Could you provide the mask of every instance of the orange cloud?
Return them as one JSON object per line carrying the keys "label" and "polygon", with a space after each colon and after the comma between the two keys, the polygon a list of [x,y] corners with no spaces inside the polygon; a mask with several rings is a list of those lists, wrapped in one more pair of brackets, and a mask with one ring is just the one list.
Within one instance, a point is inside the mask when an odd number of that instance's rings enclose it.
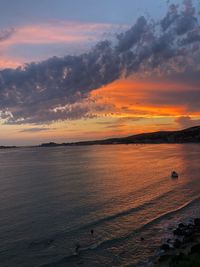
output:
{"label": "orange cloud", "polygon": [[184,115],[189,113],[195,115],[200,115],[200,110],[197,110],[189,112],[188,108],[187,103],[183,104],[179,99],[174,99],[170,102],[171,97],[173,99],[173,93],[182,95],[184,92],[188,94],[188,85],[165,82],[158,82],[130,80],[119,80],[115,82],[92,92],[92,97],[94,97],[97,102],[111,104],[111,103],[115,105],[115,110],[111,115],[114,117],[132,116],[137,117],[137,116],[150,117],[160,117],[179,116]]}

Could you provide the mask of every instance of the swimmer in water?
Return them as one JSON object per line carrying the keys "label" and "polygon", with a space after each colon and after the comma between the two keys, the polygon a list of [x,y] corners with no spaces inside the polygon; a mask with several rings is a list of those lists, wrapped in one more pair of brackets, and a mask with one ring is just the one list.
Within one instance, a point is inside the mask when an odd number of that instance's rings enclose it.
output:
{"label": "swimmer in water", "polygon": [[79,255],[80,251],[80,247],[81,247],[79,243],[77,243],[75,249],[76,256],[77,255]]}
{"label": "swimmer in water", "polygon": [[94,230],[92,228],[91,231],[90,230],[92,237],[94,234]]}

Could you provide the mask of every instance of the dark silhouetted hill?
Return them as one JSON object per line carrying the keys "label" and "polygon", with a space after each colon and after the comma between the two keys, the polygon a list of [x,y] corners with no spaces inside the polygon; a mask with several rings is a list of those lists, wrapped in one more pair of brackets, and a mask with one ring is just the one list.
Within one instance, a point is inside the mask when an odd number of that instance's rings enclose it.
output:
{"label": "dark silhouetted hill", "polygon": [[115,138],[100,140],[90,141],[86,141],[70,143],[64,143],[60,144],[54,143],[53,142],[41,144],[40,147],[48,147],[63,146],[84,145],[99,145],[120,144],[154,144],[171,143],[169,144],[178,143],[200,143],[200,126],[197,126],[193,127],[178,131],[164,131],[149,133],[144,133],[130,136],[121,138]]}

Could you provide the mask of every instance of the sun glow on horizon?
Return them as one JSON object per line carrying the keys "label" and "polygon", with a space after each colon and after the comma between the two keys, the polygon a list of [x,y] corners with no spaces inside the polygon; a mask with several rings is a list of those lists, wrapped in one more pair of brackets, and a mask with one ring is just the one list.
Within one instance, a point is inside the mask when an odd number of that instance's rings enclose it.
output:
{"label": "sun glow on horizon", "polygon": [[[72,121],[68,120],[55,122],[53,124],[40,126],[26,125],[4,125],[4,134],[0,134],[0,138],[5,137],[5,133],[11,128],[13,129],[12,139],[18,140],[22,144],[24,139],[26,144],[31,143],[35,144],[49,141],[62,142],[68,142],[100,139],[105,138],[125,136],[134,134],[164,130],[175,130],[185,128],[178,123],[178,118],[183,117],[188,117],[192,120],[196,121],[200,120],[200,111],[189,112],[186,105],[179,105],[175,103],[162,103],[162,96],[162,92],[174,92],[175,89],[180,92],[187,91],[188,87],[184,85],[164,82],[153,82],[130,79],[120,80],[95,90],[90,94],[90,98],[95,102],[95,105],[108,106],[109,108],[95,110],[95,114],[90,118],[83,119]],[[155,96],[161,103],[154,103]]]}

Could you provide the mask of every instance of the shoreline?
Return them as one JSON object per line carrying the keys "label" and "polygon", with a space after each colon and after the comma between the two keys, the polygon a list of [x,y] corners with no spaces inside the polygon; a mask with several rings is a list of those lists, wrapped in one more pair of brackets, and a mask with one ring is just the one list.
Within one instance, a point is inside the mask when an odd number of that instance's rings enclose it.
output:
{"label": "shoreline", "polygon": [[34,145],[16,146],[0,146],[0,151],[8,150],[23,149],[31,149],[29,148],[38,149],[44,149],[51,148],[49,149],[58,148],[67,148],[71,147],[75,148],[84,147],[95,147],[93,146],[102,147],[117,146],[124,145],[122,146],[128,145],[137,146],[154,145],[152,146],[163,145],[200,145],[200,142],[182,142],[166,143],[168,142],[155,143],[151,142],[147,143],[142,143],[119,143],[101,144],[64,144],[46,145]]}
{"label": "shoreline", "polygon": [[188,223],[179,223],[176,227],[172,232],[174,236],[170,239],[169,239],[164,243],[160,246],[160,251],[159,255],[154,257],[153,263],[149,266],[156,267],[188,267],[192,266],[195,267],[200,266],[200,217],[188,220]]}

